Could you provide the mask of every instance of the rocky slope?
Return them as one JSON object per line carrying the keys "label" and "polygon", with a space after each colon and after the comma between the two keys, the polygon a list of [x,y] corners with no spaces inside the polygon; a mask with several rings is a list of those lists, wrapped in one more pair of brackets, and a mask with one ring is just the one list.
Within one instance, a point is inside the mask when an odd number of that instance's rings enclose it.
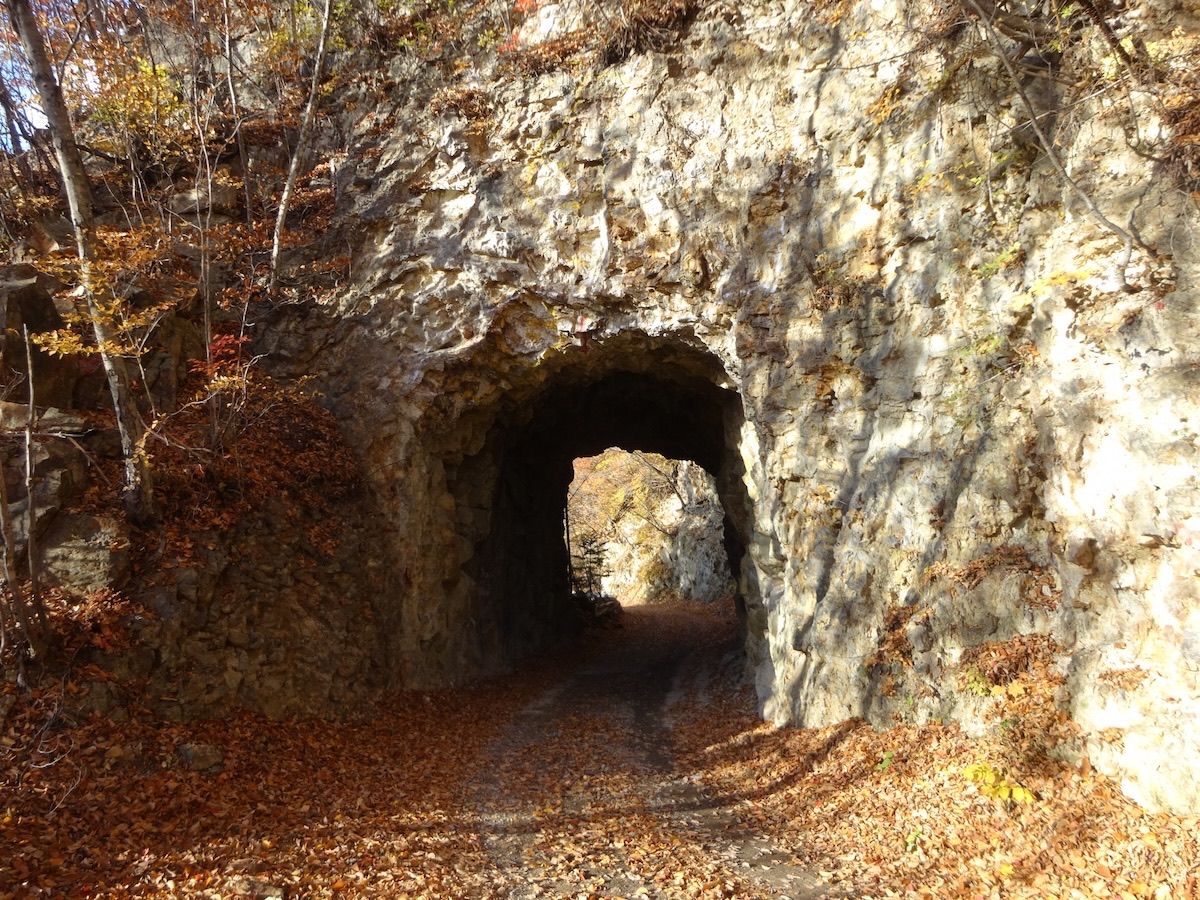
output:
{"label": "rocky slope", "polygon": [[[576,579],[593,571],[599,576],[600,589],[626,606],[688,598],[705,603],[728,603],[735,592],[723,539],[724,515],[711,474],[687,461],[667,460],[659,456],[611,450],[597,457],[576,461],[575,476],[569,488],[567,507]],[[598,560],[592,561],[583,551],[588,538],[598,542]]]}

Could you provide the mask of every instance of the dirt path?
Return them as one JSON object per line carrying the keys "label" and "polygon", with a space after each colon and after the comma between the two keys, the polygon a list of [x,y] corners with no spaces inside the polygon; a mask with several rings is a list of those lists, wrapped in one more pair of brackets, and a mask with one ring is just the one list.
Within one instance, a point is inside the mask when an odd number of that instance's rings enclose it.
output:
{"label": "dirt path", "polygon": [[[0,737],[0,900],[31,897],[340,900],[523,900],[527,898],[904,898],[1200,897],[1200,820],[1139,810],[1104,777],[1040,756],[1014,755],[1013,728],[981,742],[949,724],[903,725],[881,731],[854,720],[820,729],[776,729],[759,721],[739,675],[737,622],[719,611],[693,605],[628,610],[622,627],[588,633],[557,656],[532,661],[511,675],[456,690],[392,695],[364,715],[337,721],[270,721],[248,712],[186,725],[156,720],[132,691],[124,720],[72,711],[90,687],[67,673],[11,697]],[[1001,803],[968,777],[984,765],[1031,790],[1034,803]],[[1012,698],[993,701],[1012,714]]]}
{"label": "dirt path", "polygon": [[482,843],[513,900],[537,897],[677,897],[721,887],[726,896],[796,898],[824,897],[815,878],[794,864],[787,849],[741,825],[735,809],[743,800],[715,795],[699,783],[699,776],[676,765],[672,724],[677,715],[697,714],[717,695],[737,688],[737,633],[730,620],[687,606],[627,609],[620,626],[597,639],[589,656],[510,720],[499,739],[485,751],[485,766],[467,788],[467,802],[478,810]]}
{"label": "dirt path", "polygon": [[[339,722],[269,722],[247,713],[183,726],[149,720],[67,719],[61,712],[75,687],[41,695],[22,707],[0,746],[0,851],[9,850],[13,864],[0,868],[0,898],[34,896],[142,897],[435,898],[511,900],[539,897],[604,898],[824,898],[766,819],[755,828],[755,805],[741,786],[722,791],[708,783],[702,748],[735,745],[755,726],[751,699],[741,682],[738,627],[731,611],[684,604],[627,610],[619,625],[588,632],[561,654],[531,661],[511,676],[456,691],[398,695],[364,718]],[[215,762],[201,767],[186,762],[197,747]]]}

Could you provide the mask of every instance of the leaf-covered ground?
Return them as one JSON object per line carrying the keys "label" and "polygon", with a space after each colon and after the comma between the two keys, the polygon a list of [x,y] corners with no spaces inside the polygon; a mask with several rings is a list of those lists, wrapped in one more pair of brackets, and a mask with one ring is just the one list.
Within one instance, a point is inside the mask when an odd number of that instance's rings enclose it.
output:
{"label": "leaf-covered ground", "polygon": [[[878,732],[857,721],[821,730],[777,729],[757,721],[751,692],[738,679],[736,620],[714,611],[683,604],[628,610],[621,626],[588,634],[581,646],[500,680],[458,691],[400,696],[368,718],[346,722],[270,722],[251,715],[187,726],[158,724],[136,711],[122,722],[73,715],[88,673],[78,672],[27,695],[5,694],[0,710],[8,708],[0,751],[0,895],[16,897],[891,897],[1200,897],[1200,850],[1195,819],[1148,814],[1123,798],[1111,780],[1036,757],[1020,769],[993,769],[994,749],[949,727],[904,727]],[[179,751],[191,743],[220,749],[220,771],[190,771]],[[998,783],[1022,788],[1031,803],[999,796]]]}

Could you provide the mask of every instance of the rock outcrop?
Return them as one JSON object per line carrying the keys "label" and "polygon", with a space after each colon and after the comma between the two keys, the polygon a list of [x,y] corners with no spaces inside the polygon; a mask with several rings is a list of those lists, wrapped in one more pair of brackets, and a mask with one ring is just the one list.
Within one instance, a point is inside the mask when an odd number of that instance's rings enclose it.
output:
{"label": "rock outcrop", "polygon": [[[318,174],[337,199],[329,245],[289,253],[300,284],[307,252],[349,252],[349,278],[331,303],[286,303],[257,317],[259,348],[278,377],[310,375],[360,461],[366,490],[347,499],[338,547],[322,553],[287,505],[265,505],[239,534],[215,535],[192,566],[146,586],[145,654],[124,660],[134,674],[176,679],[178,716],[248,704],[277,715],[330,711],[378,690],[442,686],[496,672],[575,628],[562,519],[573,459],[616,446],[687,460],[712,474],[761,712],[772,721],[818,726],[859,715],[875,721],[957,719],[972,728],[1040,732],[1039,746],[1116,774],[1140,802],[1179,811],[1200,809],[1200,258],[1195,171],[1170,131],[1190,93],[1172,95],[1171,44],[1200,25],[1179,0],[1146,0],[1137,60],[1114,53],[1111,30],[1038,57],[1011,34],[1021,17],[994,31],[971,1],[945,10],[888,0],[665,5],[663,22],[629,21],[590,58],[572,58],[596,23],[568,4],[540,4],[498,53],[468,30],[461,45],[481,48],[466,65],[439,65],[403,52],[338,85],[344,153]],[[100,520],[64,522],[56,549],[64,580],[96,568],[83,557],[123,538]],[[171,397],[196,336],[181,324],[161,351],[157,391]],[[237,200],[191,190],[171,201],[183,214]],[[1029,696],[1047,709],[1006,716],[1005,699]],[[98,583],[124,579],[120,561]]]}
{"label": "rock outcrop", "polygon": [[[486,114],[432,101],[438,89],[403,57],[347,99],[361,115],[335,187],[353,245],[353,279],[336,306],[287,310],[263,337],[279,370],[322,371],[321,387],[360,456],[384,520],[394,627],[387,635],[395,685],[438,685],[487,672],[555,637],[566,582],[560,523],[571,459],[615,444],[693,460],[716,475],[763,714],[774,721],[816,726],[849,717],[958,718],[983,729],[978,698],[960,689],[967,662],[983,648],[1042,642],[1056,689],[1054,700],[1083,730],[1056,748],[1122,776],[1130,794],[1152,805],[1194,810],[1200,798],[1200,631],[1196,219],[1195,201],[1124,138],[1125,103],[1148,133],[1166,134],[1145,93],[1068,97],[1062,80],[1008,71],[973,22],[914,22],[896,2],[839,4],[819,15],[811,5],[785,1],[700,11],[675,44],[612,64],[502,77],[483,69],[453,89],[486,96]],[[1031,136],[1030,103],[1054,138],[1053,158]],[[1132,248],[1087,211],[1090,203],[1137,238]],[[545,7],[537,41],[557,36]],[[1166,28],[1186,13],[1163,4]]]}
{"label": "rock outcrop", "polygon": [[42,407],[62,407],[72,404],[78,368],[74,361],[53,357],[33,341],[37,336],[63,328],[65,323],[51,296],[50,283],[54,280],[40,273],[31,265],[0,267],[0,326],[3,330],[3,340],[0,346],[0,356],[6,400],[28,400],[30,379],[29,360],[33,366],[32,381],[38,386],[33,400]]}
{"label": "rock outcrop", "polygon": [[[728,603],[736,594],[724,541],[724,515],[711,474],[688,462],[657,460],[653,464],[660,467],[647,471],[645,463],[615,464],[617,478],[625,477],[622,485],[604,485],[613,502],[599,512],[606,515],[604,557],[607,573],[603,579],[603,590],[626,606],[685,598],[705,603]],[[572,497],[568,510],[578,500]]]}

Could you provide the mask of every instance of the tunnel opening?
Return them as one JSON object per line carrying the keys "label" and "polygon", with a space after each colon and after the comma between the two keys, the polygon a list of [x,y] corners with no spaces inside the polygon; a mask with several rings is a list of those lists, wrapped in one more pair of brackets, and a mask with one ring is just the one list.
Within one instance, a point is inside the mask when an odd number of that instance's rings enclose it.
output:
{"label": "tunnel opening", "polygon": [[569,489],[564,532],[571,561],[571,578],[576,601],[586,614],[602,601],[601,612],[616,611],[607,597],[626,607],[685,600],[702,604],[732,604],[736,589],[722,537],[726,519],[712,474],[689,460],[678,460],[642,451],[629,452],[613,446],[597,456],[577,458],[574,462],[574,478]]}
{"label": "tunnel opening", "polygon": [[[509,397],[509,407],[496,415],[478,451],[447,466],[448,485],[457,505],[458,543],[466,548],[457,585],[446,585],[447,593],[470,591],[470,612],[484,669],[501,671],[517,660],[553,647],[578,632],[582,623],[572,596],[571,562],[563,528],[575,461],[614,448],[681,461],[711,474],[723,513],[721,541],[731,579],[737,579],[747,541],[749,506],[739,449],[743,415],[740,395],[730,387],[722,365],[710,352],[677,342],[650,346],[643,340],[613,341],[558,369],[525,395]],[[730,599],[742,613],[745,604],[734,588]]]}

